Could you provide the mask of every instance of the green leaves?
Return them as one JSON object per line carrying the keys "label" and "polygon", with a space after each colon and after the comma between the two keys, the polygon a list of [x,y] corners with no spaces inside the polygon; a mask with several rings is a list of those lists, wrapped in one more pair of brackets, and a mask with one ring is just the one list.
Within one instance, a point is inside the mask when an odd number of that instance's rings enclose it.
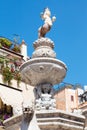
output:
{"label": "green leaves", "polygon": [[0,44],[5,47],[10,48],[12,44],[11,41],[5,38],[0,38]]}
{"label": "green leaves", "polygon": [[13,75],[9,67],[4,67],[2,71],[3,79],[4,82],[8,82],[8,85],[12,84],[11,83],[12,78],[13,80]]}
{"label": "green leaves", "polygon": [[17,80],[17,85],[19,88],[19,85],[21,81],[21,73],[19,71],[15,71],[14,74],[14,79]]}
{"label": "green leaves", "polygon": [[13,49],[12,50],[18,53],[20,53],[20,46],[15,44]]}

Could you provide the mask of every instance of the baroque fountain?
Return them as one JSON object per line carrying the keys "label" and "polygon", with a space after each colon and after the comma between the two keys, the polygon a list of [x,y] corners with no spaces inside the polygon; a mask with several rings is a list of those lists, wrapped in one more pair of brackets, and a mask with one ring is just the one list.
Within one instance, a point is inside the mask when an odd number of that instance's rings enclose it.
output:
{"label": "baroque fountain", "polygon": [[[22,105],[22,109],[23,113],[21,117],[19,117],[19,121],[17,116],[15,119],[16,121],[14,129],[13,127],[9,128],[6,126],[10,125],[10,121],[8,124],[8,121],[4,123],[6,127],[5,126],[6,130],[40,130],[65,130],[81,130],[83,129],[84,121],[84,117],[80,115],[75,115],[70,113],[70,114],[60,110],[56,110],[56,102],[53,96],[54,91],[53,89],[53,85],[58,84],[63,80],[66,75],[67,69],[66,65],[61,61],[57,59],[56,58],[56,54],[54,50],[54,42],[50,39],[46,37],[45,36],[48,31],[50,31],[51,27],[52,27],[53,23],[56,19],[56,18],[54,15],[51,19],[51,13],[49,9],[47,7],[42,14],[41,12],[41,17],[44,22],[43,26],[41,26],[38,30],[38,38],[33,44],[35,50],[32,55],[32,58],[26,62],[20,67],[20,71],[22,76],[23,81],[30,85],[34,87],[34,96],[35,94],[34,107],[29,101],[29,99],[26,100],[28,101],[24,101]],[[20,127],[17,126],[19,125]]]}
{"label": "baroque fountain", "polygon": [[45,21],[43,26],[39,28],[38,33],[39,31],[39,37],[33,44],[35,50],[32,55],[32,59],[31,59],[22,65],[20,69],[22,75],[22,79],[27,83],[35,87],[34,91],[36,99],[35,101],[35,105],[36,109],[40,110],[41,109],[55,109],[56,106],[55,101],[53,98],[53,85],[60,83],[62,81],[66,74],[66,69],[67,71],[66,65],[61,61],[56,59],[56,54],[53,49],[54,47],[54,43],[51,39],[47,38],[45,38],[45,34],[50,30],[52,25],[56,18],[53,15],[52,19],[50,18],[51,14],[50,10],[47,7],[41,15],[42,19]]}

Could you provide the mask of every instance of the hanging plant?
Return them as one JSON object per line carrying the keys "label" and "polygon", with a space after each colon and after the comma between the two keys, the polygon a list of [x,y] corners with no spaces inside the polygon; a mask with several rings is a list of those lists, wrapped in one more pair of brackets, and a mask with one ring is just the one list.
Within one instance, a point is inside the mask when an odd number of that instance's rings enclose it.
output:
{"label": "hanging plant", "polygon": [[0,63],[4,64],[4,58],[0,57]]}
{"label": "hanging plant", "polygon": [[9,61],[9,59],[5,57],[1,56],[0,59],[0,63],[5,64],[3,63],[7,64]]}
{"label": "hanging plant", "polygon": [[5,38],[0,38],[0,42],[1,46],[8,48],[10,48],[12,44],[11,41]]}
{"label": "hanging plant", "polygon": [[0,48],[2,48],[2,44],[0,42]]}
{"label": "hanging plant", "polygon": [[15,44],[13,49],[12,50],[18,53],[22,52],[20,50],[20,49],[19,45]]}
{"label": "hanging plant", "polygon": [[2,71],[3,79],[3,81],[6,83],[7,82],[9,86],[11,83],[12,78],[13,80],[13,75],[9,67],[4,67]]}
{"label": "hanging plant", "polygon": [[17,81],[17,85],[19,88],[19,85],[21,81],[21,75],[19,71],[15,71],[14,77]]}

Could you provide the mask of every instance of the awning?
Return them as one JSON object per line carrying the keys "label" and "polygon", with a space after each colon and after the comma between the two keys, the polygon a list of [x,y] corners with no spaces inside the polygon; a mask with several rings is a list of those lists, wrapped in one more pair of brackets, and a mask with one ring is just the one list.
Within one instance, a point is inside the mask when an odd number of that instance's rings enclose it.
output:
{"label": "awning", "polygon": [[0,97],[5,104],[9,105],[13,106],[12,107],[20,105],[19,106],[22,104],[23,100],[22,92],[20,91],[18,91],[14,89],[4,86],[0,85]]}

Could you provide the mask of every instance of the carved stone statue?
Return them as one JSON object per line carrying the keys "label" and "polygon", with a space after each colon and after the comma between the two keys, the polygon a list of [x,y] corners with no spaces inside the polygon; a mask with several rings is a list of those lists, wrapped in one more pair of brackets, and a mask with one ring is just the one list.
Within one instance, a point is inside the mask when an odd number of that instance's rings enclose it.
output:
{"label": "carved stone statue", "polygon": [[37,122],[36,117],[33,106],[30,106],[29,102],[25,101],[27,102],[23,102],[22,106],[23,114],[22,118],[21,129],[19,130],[40,130],[40,128],[38,126]]}
{"label": "carved stone statue", "polygon": [[50,8],[45,8],[44,12],[41,13],[41,17],[43,21],[44,19],[44,23],[43,26],[40,27],[38,31],[39,32],[38,36],[39,34],[39,38],[44,37],[45,37],[46,34],[49,30],[50,32],[51,27],[53,23],[56,19],[56,17],[54,15],[51,19],[51,13],[49,9]]}
{"label": "carved stone statue", "polygon": [[54,92],[52,87],[51,84],[41,84],[35,88],[36,99],[35,104],[36,110],[44,110],[48,109],[51,110],[56,109],[56,102],[54,98],[53,99],[53,94]]}

